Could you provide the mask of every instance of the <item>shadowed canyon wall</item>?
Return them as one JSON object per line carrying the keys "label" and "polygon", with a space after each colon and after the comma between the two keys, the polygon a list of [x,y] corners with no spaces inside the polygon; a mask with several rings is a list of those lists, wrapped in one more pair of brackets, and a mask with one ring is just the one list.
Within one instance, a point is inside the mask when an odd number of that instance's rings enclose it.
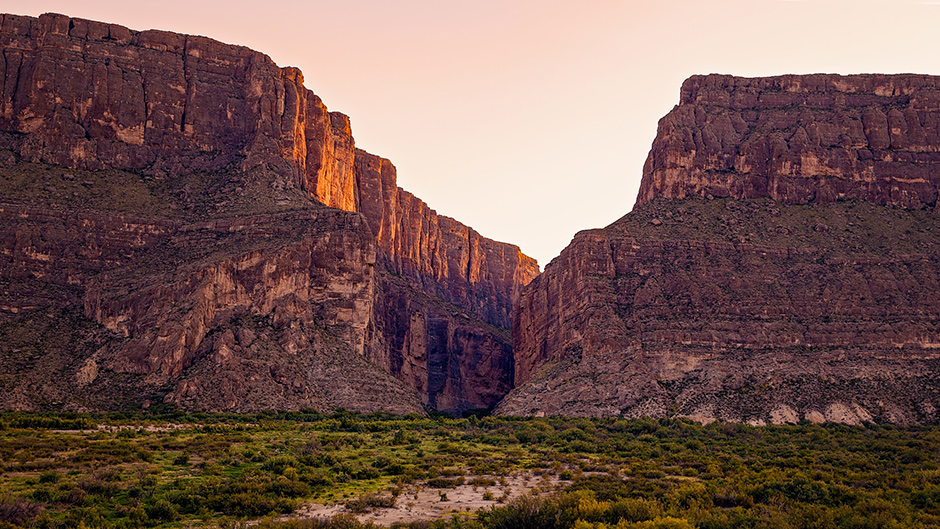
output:
{"label": "shadowed canyon wall", "polygon": [[[423,403],[446,411],[492,406],[512,385],[512,358],[508,330],[513,300],[522,286],[538,273],[537,264],[513,246],[489,240],[456,221],[439,215],[397,185],[392,163],[356,149],[348,117],[329,110],[304,84],[300,70],[279,67],[261,53],[204,38],[157,31],[138,32],[114,25],[49,14],[36,18],[3,14],[0,35],[5,60],[0,65],[0,148],[3,154],[4,214],[10,219],[3,231],[4,318],[10,329],[29,321],[39,334],[61,332],[31,318],[33,311],[64,310],[98,340],[70,357],[60,348],[58,374],[67,381],[78,371],[83,384],[132,375],[157,398],[196,408],[245,410],[269,407],[296,407],[415,410]],[[17,406],[109,407],[103,399],[72,399],[61,385],[32,392],[26,381],[43,378],[34,358],[24,372],[13,359],[24,350],[11,344],[4,372],[19,380]],[[382,366],[418,395],[413,397],[375,367]],[[338,366],[354,363],[346,377]],[[93,329],[92,323],[103,326],[111,335]]]}
{"label": "shadowed canyon wall", "polygon": [[539,273],[537,263],[514,246],[496,242],[481,236],[474,230],[448,217],[439,215],[422,201],[396,185],[396,170],[390,161],[361,151],[356,151],[356,171],[361,209],[376,238],[379,264],[376,341],[370,356],[376,363],[428,396],[427,403],[438,409],[456,410],[493,407],[513,386],[513,361],[510,332],[512,306],[520,289]]}
{"label": "shadowed canyon wall", "polygon": [[754,423],[812,421],[913,423],[938,420],[940,360],[940,220],[934,210],[940,173],[940,78],[914,75],[810,76],[747,79],[716,75],[690,78],[683,86],[680,104],[662,120],[646,164],[636,209],[607,228],[582,232],[523,292],[513,323],[516,386],[496,410],[507,414],[538,414],[687,416],[706,421],[718,419]]}

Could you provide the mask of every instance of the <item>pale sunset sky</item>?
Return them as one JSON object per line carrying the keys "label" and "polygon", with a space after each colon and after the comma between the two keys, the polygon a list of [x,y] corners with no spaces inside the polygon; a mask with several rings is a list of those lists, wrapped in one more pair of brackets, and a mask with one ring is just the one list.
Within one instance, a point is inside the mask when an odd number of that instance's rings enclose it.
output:
{"label": "pale sunset sky", "polygon": [[137,30],[158,29],[205,36],[265,52],[280,66],[297,66],[304,72],[305,84],[333,110],[350,115],[357,147],[390,159],[398,167],[399,183],[442,214],[454,217],[488,237],[516,244],[543,266],[562,250],[578,230],[605,226],[633,208],[645,159],[659,121],[678,101],[680,85],[688,75],[712,73],[759,76],[793,73],[940,73],[940,0],[320,0],[212,1],[190,0],[0,0],[2,12],[34,16],[48,12],[115,23]]}

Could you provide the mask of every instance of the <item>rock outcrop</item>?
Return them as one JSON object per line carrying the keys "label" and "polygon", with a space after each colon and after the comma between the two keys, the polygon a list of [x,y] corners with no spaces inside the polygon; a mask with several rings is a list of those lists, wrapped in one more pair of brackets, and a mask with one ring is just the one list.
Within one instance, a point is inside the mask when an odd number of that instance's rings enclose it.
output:
{"label": "rock outcrop", "polygon": [[[204,38],[157,31],[137,32],[118,26],[50,14],[35,18],[3,14],[0,35],[5,60],[0,66],[0,183],[3,189],[0,324],[8,332],[1,371],[14,396],[6,407],[110,408],[160,400],[189,408],[252,411],[269,408],[421,411],[423,406],[449,411],[491,406],[512,387],[512,357],[508,330],[512,303],[522,285],[538,273],[537,265],[514,246],[489,240],[456,221],[439,215],[398,186],[392,163],[356,149],[348,117],[328,110],[319,98],[304,87],[302,74],[295,68],[279,68],[264,54]],[[62,326],[49,326],[37,313],[67,320],[88,339],[82,342]],[[42,348],[35,344],[52,341],[60,345]]]}
{"label": "rock outcrop", "polygon": [[303,86],[303,75],[295,68],[280,68],[263,53],[201,37],[158,31],[133,31],[120,26],[48,13],[36,18],[3,14],[0,39],[5,59],[0,69],[3,84],[0,96],[0,127],[3,147],[16,151],[26,159],[82,169],[123,169],[161,177],[222,170],[247,170],[260,165],[284,177],[283,185],[301,187],[329,206],[355,211],[354,146],[348,119],[341,114],[328,112],[321,100]]}
{"label": "rock outcrop", "polygon": [[850,198],[907,208],[934,207],[940,185],[940,77],[919,75],[796,75],[756,79],[711,75],[690,77],[682,86],[680,104],[660,121],[658,134],[646,163],[637,202],[642,204],[656,197],[669,198],[704,196],[746,198],[769,197],[788,204],[827,203]]}
{"label": "rock outcrop", "polygon": [[584,231],[523,291],[513,324],[516,387],[496,409],[503,414],[533,414],[689,416],[697,419],[779,423],[803,420],[857,423],[876,420],[900,423],[937,421],[940,404],[940,217],[933,211],[940,172],[940,98],[934,97],[940,78],[917,76],[790,76],[763,80],[710,76],[691,78],[683,87],[681,104],[662,120],[645,169],[636,209],[606,229]]}

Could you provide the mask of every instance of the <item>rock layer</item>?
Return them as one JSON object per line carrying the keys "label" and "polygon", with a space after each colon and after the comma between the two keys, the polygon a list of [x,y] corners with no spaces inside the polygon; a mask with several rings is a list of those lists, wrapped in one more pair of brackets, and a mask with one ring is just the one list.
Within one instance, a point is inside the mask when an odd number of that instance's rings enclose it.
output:
{"label": "rock layer", "polygon": [[279,68],[267,55],[243,47],[228,45],[206,38],[152,30],[139,32],[116,25],[50,14],[35,18],[3,14],[0,38],[5,60],[0,65],[0,127],[3,146],[21,154],[25,159],[84,169],[116,168],[169,177],[198,172],[265,167],[285,177],[285,184],[305,189],[329,206],[356,211],[353,169],[354,145],[347,117],[328,111],[320,99],[303,86],[303,75],[295,68]]}
{"label": "rock layer", "polygon": [[646,163],[637,202],[642,204],[656,197],[677,198],[704,196],[747,198],[769,197],[790,204],[825,203],[851,198],[908,208],[935,207],[940,186],[940,77],[918,75],[796,75],[755,79],[712,75],[691,77],[682,86],[680,104],[660,121],[658,133]]}
{"label": "rock layer", "polygon": [[693,77],[683,85],[681,104],[663,119],[648,158],[636,210],[605,229],[582,232],[522,293],[513,324],[516,387],[497,408],[500,413],[651,416],[683,415],[706,421],[719,419],[754,423],[812,421],[913,423],[938,420],[940,360],[940,221],[934,212],[940,144],[940,77],[906,76],[791,76],[763,79],[743,79],[724,76]]}
{"label": "rock layer", "polygon": [[510,334],[511,309],[520,288],[539,274],[537,263],[514,246],[489,240],[456,220],[438,214],[419,199],[396,185],[396,170],[390,161],[361,151],[356,151],[356,171],[361,209],[377,240],[379,268],[384,271],[379,275],[376,324],[379,329],[370,352],[372,360],[424,395],[427,404],[437,409],[452,411],[493,407],[513,386],[513,362]]}
{"label": "rock layer", "polygon": [[[422,405],[449,411],[492,406],[512,385],[512,360],[508,330],[512,303],[520,287],[538,273],[537,264],[513,246],[486,239],[457,221],[440,215],[398,185],[392,163],[356,149],[348,117],[331,111],[304,84],[300,70],[278,67],[264,54],[204,38],[157,31],[133,31],[119,26],[49,14],[37,18],[2,15],[0,39],[5,59],[0,66],[0,173],[4,189],[1,280],[5,288],[0,307],[14,342],[31,333],[68,341],[68,333],[31,315],[61,311],[94,340],[76,350],[56,349],[59,381],[81,380],[82,389],[120,379],[146,397],[193,408],[239,410],[338,406],[369,411],[418,411]],[[12,360],[4,368],[19,393],[15,406],[115,407],[129,402],[121,395],[98,398],[90,388],[74,399],[61,383],[35,393],[42,369],[20,370]],[[9,359],[23,347],[10,345]]]}

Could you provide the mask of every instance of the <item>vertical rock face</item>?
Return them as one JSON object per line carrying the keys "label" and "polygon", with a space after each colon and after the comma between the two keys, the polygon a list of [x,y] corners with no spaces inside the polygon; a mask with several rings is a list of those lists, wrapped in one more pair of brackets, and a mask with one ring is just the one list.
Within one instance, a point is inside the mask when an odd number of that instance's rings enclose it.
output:
{"label": "vertical rock face", "polygon": [[[158,400],[194,408],[248,411],[269,408],[343,408],[411,412],[425,406],[450,411],[491,406],[512,387],[513,365],[508,330],[512,304],[519,288],[538,273],[537,264],[513,246],[492,241],[452,219],[438,215],[417,198],[398,188],[392,163],[356,149],[348,117],[331,111],[304,84],[300,70],[279,67],[261,53],[204,38],[157,31],[133,31],[119,26],[49,14],[40,17],[0,16],[0,185],[3,189],[0,278],[0,376],[16,395],[11,407],[108,408]],[[77,346],[72,331],[35,316],[44,311],[89,337]],[[45,341],[60,344],[32,354],[32,344]]]}
{"label": "vertical rock face", "polygon": [[265,167],[284,176],[288,184],[303,188],[330,206],[355,212],[354,145],[347,117],[329,113],[320,99],[304,87],[302,74],[295,68],[280,68],[264,54],[246,48],[224,44],[207,38],[156,31],[137,32],[115,25],[48,14],[35,18],[3,14],[0,37],[5,59],[0,67],[3,83],[0,95],[0,128],[4,145],[30,160],[83,169],[115,168],[171,177],[198,172]]}
{"label": "vertical rock face", "polygon": [[511,309],[520,289],[539,273],[537,263],[514,246],[490,240],[451,218],[439,215],[422,201],[398,187],[395,168],[390,161],[359,150],[356,154],[356,171],[361,209],[377,240],[379,262],[383,270],[378,283],[377,327],[382,330],[372,353],[372,359],[422,394],[430,406],[449,411],[492,407],[513,386],[513,359],[508,329],[511,319]]}
{"label": "vertical rock face", "polygon": [[660,121],[658,134],[645,165],[637,203],[642,204],[656,197],[673,198],[704,196],[747,198],[768,197],[790,204],[826,203],[849,198],[908,208],[934,207],[940,185],[940,78],[920,75],[797,75],[754,79],[712,75],[691,77],[683,85],[679,105]]}
{"label": "vertical rock face", "polygon": [[356,170],[362,212],[368,221],[376,237],[381,259],[391,271],[417,285],[423,290],[477,315],[487,323],[506,328],[510,326],[512,306],[520,288],[537,276],[539,271],[535,260],[523,254],[517,246],[494,241],[481,236],[474,230],[451,218],[439,215],[418,198],[397,186],[396,170],[390,161],[359,150],[356,154]]}
{"label": "vertical rock face", "polygon": [[539,414],[688,416],[705,421],[718,419],[756,423],[810,421],[860,422],[874,420],[907,423],[937,420],[940,328],[940,222],[935,212],[940,144],[940,78],[922,76],[821,76],[751,79],[715,76],[692,78],[683,85],[681,104],[663,119],[645,167],[637,208],[607,228],[582,232],[523,292],[513,324],[516,386],[496,410],[511,414]]}
{"label": "vertical rock face", "polygon": [[[366,411],[416,412],[422,404],[407,388],[363,359],[366,336],[373,324],[375,241],[360,215],[327,208],[192,223],[126,214],[3,206],[0,217],[17,227],[15,236],[5,236],[0,244],[2,297],[0,371],[11,394],[8,407],[108,408],[165,402],[191,408],[238,411],[311,408],[325,411],[338,406]],[[31,334],[49,310],[61,311],[54,318],[75,321],[63,329],[45,329],[35,337]],[[87,335],[98,337],[75,347],[66,345]],[[23,369],[23,354],[33,367]]]}

